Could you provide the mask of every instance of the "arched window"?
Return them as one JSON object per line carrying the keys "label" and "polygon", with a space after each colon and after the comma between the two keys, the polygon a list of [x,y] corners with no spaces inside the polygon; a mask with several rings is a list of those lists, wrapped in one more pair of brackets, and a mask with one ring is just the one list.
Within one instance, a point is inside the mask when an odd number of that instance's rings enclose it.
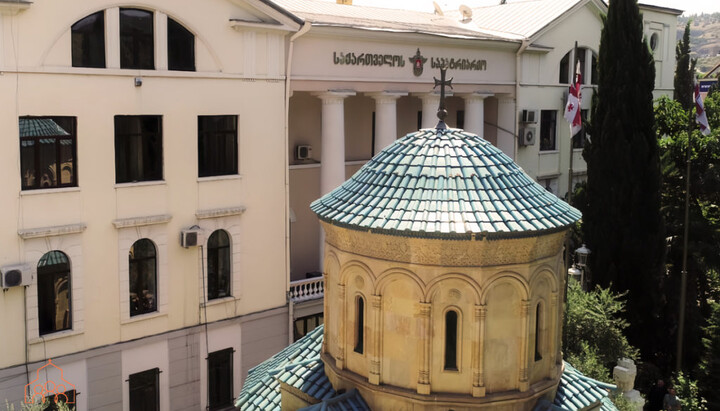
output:
{"label": "arched window", "polygon": [[70,272],[70,266],[68,258],[63,252],[54,250],[47,253],[39,260],[37,267],[38,283],[38,306],[39,334],[43,335],[72,328],[72,320]]}
{"label": "arched window", "polygon": [[[575,57],[571,62],[571,58],[573,55],[573,50],[568,51],[563,57],[560,62],[559,69],[559,83],[564,84],[568,84],[574,81],[574,77],[576,70],[576,65],[579,60],[580,66],[580,70],[582,77],[582,84],[591,84],[596,85],[598,77],[597,68],[598,59],[596,53],[590,49],[582,47],[577,49],[576,59]],[[587,73],[586,68],[586,61],[589,53],[591,60],[590,69],[590,73]]]}
{"label": "arched window", "polygon": [[361,354],[364,352],[364,299],[359,295],[356,299],[355,326],[356,326],[355,335],[355,342],[354,351]]}
{"label": "arched window", "polygon": [[448,310],[445,315],[445,341],[444,370],[458,370],[457,362],[458,322],[458,316],[457,312],[453,310]]}
{"label": "arched window", "polygon": [[542,344],[543,336],[541,330],[542,313],[541,312],[541,303],[538,303],[536,307],[535,326],[535,361],[538,361],[542,359]]}
{"label": "arched window", "polygon": [[71,29],[72,67],[78,67],[105,68],[106,64],[105,59],[105,20],[103,11],[99,11],[84,18],[73,24]]}
{"label": "arched window", "polygon": [[168,69],[182,71],[195,71],[195,39],[193,34],[179,23],[169,17],[167,21],[168,50],[167,48],[168,60]]}
{"label": "arched window", "polygon": [[149,11],[129,8],[120,8],[120,64],[122,69],[154,69],[154,30],[153,13]]}
{"label": "arched window", "polygon": [[231,273],[230,244],[229,236],[225,230],[216,230],[210,236],[208,240],[207,250],[208,292],[208,300],[230,296]]}
{"label": "arched window", "polygon": [[140,239],[133,244],[129,252],[129,282],[130,316],[149,313],[157,310],[157,277],[156,248],[152,241],[148,239]]}

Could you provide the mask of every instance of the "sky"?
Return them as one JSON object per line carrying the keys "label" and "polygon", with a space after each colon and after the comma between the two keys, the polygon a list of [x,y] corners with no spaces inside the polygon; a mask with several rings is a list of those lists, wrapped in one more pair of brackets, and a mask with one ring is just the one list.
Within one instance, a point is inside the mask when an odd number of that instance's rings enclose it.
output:
{"label": "sky", "polygon": [[[640,3],[685,10],[685,15],[694,14],[720,12],[720,0],[640,0]],[[416,10],[429,11],[433,11],[432,0],[353,0],[353,4],[380,7],[403,8]],[[499,0],[434,0],[445,9],[452,9],[456,8],[461,4],[465,4],[469,6],[493,4],[499,3]],[[508,0],[509,3],[517,0]]]}

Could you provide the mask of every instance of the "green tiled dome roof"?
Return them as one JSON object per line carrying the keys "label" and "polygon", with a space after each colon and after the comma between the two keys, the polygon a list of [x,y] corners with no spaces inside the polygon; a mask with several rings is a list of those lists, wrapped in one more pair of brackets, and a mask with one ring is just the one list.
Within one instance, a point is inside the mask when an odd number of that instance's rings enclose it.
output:
{"label": "green tiled dome roof", "polygon": [[439,130],[423,129],[396,141],[378,154],[342,185],[311,204],[311,209],[323,220],[332,224],[358,230],[413,237],[459,239],[475,237],[516,237],[537,235],[541,232],[561,230],[581,218],[580,212],[540,186],[506,155],[479,136],[456,129]]}

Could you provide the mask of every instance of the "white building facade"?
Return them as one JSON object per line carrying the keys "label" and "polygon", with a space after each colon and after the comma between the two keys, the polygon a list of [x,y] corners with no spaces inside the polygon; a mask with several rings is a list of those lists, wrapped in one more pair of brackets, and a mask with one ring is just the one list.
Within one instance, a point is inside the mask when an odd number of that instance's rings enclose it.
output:
{"label": "white building facade", "polygon": [[[204,2],[157,0],[120,4],[104,0],[19,2],[0,1],[0,109],[2,189],[0,235],[3,292],[0,297],[0,403],[7,399],[19,409],[26,384],[58,383],[61,371],[66,384],[60,390],[76,402],[77,409],[129,410],[141,404],[160,410],[221,408],[230,404],[249,368],[287,344],[287,240],[285,106],[286,37],[300,29],[300,20],[269,3],[255,0],[209,0]],[[50,358],[53,364],[36,373]]]}

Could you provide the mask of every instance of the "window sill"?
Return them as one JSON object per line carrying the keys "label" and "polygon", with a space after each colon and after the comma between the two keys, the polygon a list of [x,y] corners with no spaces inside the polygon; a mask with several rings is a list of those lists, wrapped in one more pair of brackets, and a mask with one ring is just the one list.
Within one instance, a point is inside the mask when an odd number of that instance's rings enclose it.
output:
{"label": "window sill", "polygon": [[233,174],[229,175],[212,176],[208,177],[198,177],[197,180],[199,182],[218,181],[229,180],[238,180],[242,179],[242,175],[238,174]]}
{"label": "window sill", "polygon": [[203,307],[210,307],[230,302],[238,301],[240,299],[233,296],[230,296],[226,297],[209,300],[201,305]]}
{"label": "window sill", "polygon": [[153,181],[134,182],[126,183],[116,183],[114,186],[115,189],[122,188],[139,187],[146,186],[167,185],[166,181],[164,180],[157,180]]}
{"label": "window sill", "polygon": [[129,324],[162,317],[167,317],[167,313],[161,312],[151,312],[153,313],[141,314],[124,319],[120,320],[121,325]]}
{"label": "window sill", "polygon": [[77,186],[75,187],[50,188],[45,189],[23,190],[20,193],[21,196],[39,195],[46,194],[57,193],[80,192],[80,187]]}
{"label": "window sill", "polygon": [[84,330],[65,330],[29,339],[28,342],[30,344],[36,344],[68,337],[80,335],[84,334]]}
{"label": "window sill", "polygon": [[553,150],[540,150],[539,153],[541,155],[558,154],[559,152],[559,150],[555,149]]}

